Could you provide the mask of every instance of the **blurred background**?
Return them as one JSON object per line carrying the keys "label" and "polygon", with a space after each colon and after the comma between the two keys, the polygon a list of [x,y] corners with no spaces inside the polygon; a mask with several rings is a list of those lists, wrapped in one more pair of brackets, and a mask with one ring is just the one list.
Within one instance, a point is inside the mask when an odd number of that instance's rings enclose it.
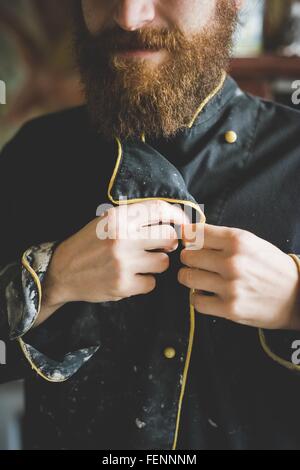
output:
{"label": "blurred background", "polygon": [[[71,32],[70,7],[72,0],[0,0],[0,78],[6,85],[6,103],[2,105],[0,97],[0,149],[26,120],[39,115],[79,104],[83,101],[78,78],[72,59],[71,50]],[[236,37],[236,44],[230,72],[243,89],[268,99],[274,99],[291,106],[292,83],[296,80],[300,80],[300,0],[245,0],[245,6],[241,15],[241,22]],[[22,440],[23,386],[21,382],[0,386],[0,449],[22,449]]]}
{"label": "blurred background", "polygon": [[[6,105],[0,105],[0,149],[23,122],[32,117],[48,112],[75,105],[82,102],[82,96],[71,53],[71,20],[70,9],[72,0],[0,0],[0,79],[6,83]],[[244,89],[267,98],[273,98],[290,104],[291,82],[300,77],[300,12],[300,0],[245,0],[245,5],[241,15],[241,22],[236,40],[235,58],[232,62],[232,74]]]}
{"label": "blurred background", "polygon": [[29,118],[48,112],[75,105],[81,102],[82,98],[73,64],[70,44],[71,40],[70,7],[72,0],[0,0],[0,79],[6,83],[6,105],[0,105],[0,147],[7,141],[19,126]]}

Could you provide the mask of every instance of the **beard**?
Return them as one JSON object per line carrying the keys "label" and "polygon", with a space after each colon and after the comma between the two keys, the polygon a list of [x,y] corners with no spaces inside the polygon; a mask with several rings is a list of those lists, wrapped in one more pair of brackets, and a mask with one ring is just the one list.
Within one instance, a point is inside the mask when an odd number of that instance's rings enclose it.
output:
{"label": "beard", "polygon": [[[228,67],[233,41],[233,35],[237,22],[237,12],[233,1],[218,0],[214,17],[199,33],[187,36],[178,29],[141,29],[131,32],[126,31],[118,27],[91,35],[86,27],[79,1],[75,17],[74,48],[91,122],[96,131],[109,141],[118,136],[121,139],[140,139],[144,133],[149,139],[170,138],[189,125],[199,106],[218,85],[224,72]],[[144,49],[155,51],[163,49],[168,54],[161,63],[155,64],[150,60],[124,57],[118,54],[124,50]]]}

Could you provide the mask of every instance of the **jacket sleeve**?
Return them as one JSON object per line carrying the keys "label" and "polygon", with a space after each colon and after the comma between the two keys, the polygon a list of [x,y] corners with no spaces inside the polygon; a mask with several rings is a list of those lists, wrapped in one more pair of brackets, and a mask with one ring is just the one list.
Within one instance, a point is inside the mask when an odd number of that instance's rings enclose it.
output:
{"label": "jacket sleeve", "polygon": [[[19,202],[15,200],[18,193],[14,187],[14,179],[18,170],[14,163],[16,159],[15,153],[19,150],[20,146],[15,143],[19,138],[17,136],[10,144],[5,147],[0,156],[0,215],[1,219],[0,244],[0,339],[2,347],[2,359],[0,356],[0,382],[26,377],[31,374],[37,374],[46,380],[52,382],[61,382],[67,380],[79,370],[83,364],[89,360],[98,349],[97,345],[51,357],[47,353],[59,349],[55,347],[61,333],[59,320],[54,322],[48,321],[36,329],[32,329],[38,316],[42,304],[43,282],[53,253],[58,241],[41,243],[34,246],[24,247],[24,241],[22,237],[22,227],[18,227],[18,220],[16,208]],[[57,317],[63,316],[64,307],[61,312],[57,312]],[[37,349],[36,344],[41,345],[46,351]]]}
{"label": "jacket sleeve", "polygon": [[[294,372],[300,373],[300,354],[297,354],[297,349],[299,352],[300,346],[300,332],[288,331],[272,331],[260,329],[259,332],[259,337],[261,345],[265,353],[274,361],[278,364]],[[300,255],[290,254],[290,255],[294,260],[297,265],[299,272],[299,290],[300,288]]]}

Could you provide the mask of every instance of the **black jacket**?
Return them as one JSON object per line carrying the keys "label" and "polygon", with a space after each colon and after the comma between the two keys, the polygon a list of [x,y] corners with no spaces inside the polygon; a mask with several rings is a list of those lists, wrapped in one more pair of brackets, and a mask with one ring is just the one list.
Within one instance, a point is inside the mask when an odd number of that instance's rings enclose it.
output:
{"label": "black jacket", "polygon": [[[180,250],[171,255],[171,266],[168,272],[158,276],[157,288],[149,295],[100,304],[75,303],[66,305],[41,327],[32,331],[31,327],[39,307],[39,290],[55,245],[74,233],[95,218],[97,207],[104,202],[116,204],[120,196],[125,196],[131,201],[149,198],[162,198],[192,205],[196,202],[204,205],[207,223],[236,227],[251,231],[287,253],[300,253],[300,139],[299,135],[300,113],[244,94],[231,78],[227,78],[222,89],[213,96],[192,125],[170,140],[140,142],[106,142],[91,129],[85,106],[41,118],[27,124],[5,148],[0,159],[0,203],[1,225],[0,270],[0,339],[9,342],[7,366],[0,366],[1,382],[25,376],[27,401],[25,425],[26,448],[65,449],[300,449],[299,405],[300,387],[300,367],[292,363],[292,343],[300,337],[300,332],[266,332],[198,314],[189,306],[189,291],[177,283]],[[226,143],[225,134],[231,130],[237,132],[238,140],[232,144]],[[168,360],[164,353],[167,347],[175,348],[176,356]]]}

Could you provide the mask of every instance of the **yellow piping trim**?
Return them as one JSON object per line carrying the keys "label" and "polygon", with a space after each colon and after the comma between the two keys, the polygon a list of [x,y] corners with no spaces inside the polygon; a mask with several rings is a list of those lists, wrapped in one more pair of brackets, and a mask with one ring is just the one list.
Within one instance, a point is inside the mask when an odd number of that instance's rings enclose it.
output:
{"label": "yellow piping trim", "polygon": [[289,254],[289,255],[295,262],[297,266],[299,273],[300,275],[300,260],[297,255],[293,254]]}
{"label": "yellow piping trim", "polygon": [[212,93],[207,96],[206,98],[201,104],[197,110],[192,120],[188,126],[188,128],[192,128],[193,124],[194,126],[195,121],[204,108],[213,97],[220,91],[223,86],[226,79],[227,73],[224,71],[223,71],[220,83],[218,85],[212,92]]}
{"label": "yellow piping trim", "polygon": [[203,212],[199,206],[191,201],[160,197],[138,198],[127,200],[121,200],[117,201],[113,198],[111,193],[119,170],[123,154],[122,145],[119,139],[115,138],[118,144],[118,156],[114,171],[108,187],[108,197],[111,202],[117,205],[125,205],[129,203],[135,203],[142,202],[148,200],[162,200],[166,202],[173,203],[185,204],[193,208],[200,213],[201,218],[200,223],[206,223],[206,218]]}
{"label": "yellow piping trim", "polygon": [[[182,381],[182,385],[181,392],[179,400],[178,409],[177,419],[176,423],[175,434],[172,450],[176,450],[179,432],[180,423],[182,407],[187,380],[193,346],[195,333],[195,310],[190,298],[190,329],[188,349],[187,354],[185,366]],[[192,289],[190,293],[190,297],[193,294],[194,290]]]}
{"label": "yellow piping trim", "polygon": [[[200,105],[196,111],[191,121],[187,126],[190,130],[192,128],[197,118],[204,108],[208,103],[222,88],[226,79],[227,75],[228,74],[224,71],[223,70],[222,75],[220,82],[216,88],[210,93]],[[141,136],[141,140],[145,143],[146,141],[145,132],[143,132]]]}
{"label": "yellow piping trim", "polygon": [[[195,329],[195,310],[190,300],[190,329],[188,347],[182,380],[181,391],[178,404],[178,408],[175,431],[173,444],[172,446],[172,450],[176,450],[178,438],[181,416],[182,407],[190,363],[194,341]],[[196,204],[190,201],[156,197],[150,198],[139,198],[122,201],[115,201],[111,194],[120,166],[123,154],[122,145],[120,139],[116,138],[118,145],[118,155],[116,164],[109,185],[107,194],[110,201],[117,205],[127,204],[131,204],[148,200],[163,200],[167,202],[185,204],[191,206],[200,213],[202,223],[206,223],[206,218],[200,207]],[[194,291],[193,288],[190,292],[190,298]]]}
{"label": "yellow piping trim", "polygon": [[37,287],[38,292],[39,296],[38,311],[38,315],[39,313],[41,308],[42,296],[42,290],[40,281],[38,276],[34,270],[32,268],[28,262],[27,258],[27,254],[29,250],[28,250],[23,254],[22,259],[22,264],[29,273],[30,273],[34,280]]}
{"label": "yellow piping trim", "polygon": [[300,372],[300,366],[288,361],[282,358],[273,352],[268,345],[266,339],[263,329],[259,329],[259,336],[262,347],[266,354],[274,361],[280,365],[292,371],[295,371]]}
{"label": "yellow piping trim", "polygon": [[108,188],[108,197],[112,203],[113,202],[115,204],[120,204],[120,200],[119,202],[114,201],[114,200],[111,194],[116,177],[120,166],[123,154],[123,151],[121,142],[119,138],[116,138],[116,140],[118,147],[118,153],[117,160],[115,166]]}
{"label": "yellow piping trim", "polygon": [[23,338],[18,338],[18,341],[23,352],[32,369],[41,377],[45,380],[52,383],[59,383],[67,381],[67,378],[63,379],[58,379],[60,380],[55,379],[55,380],[49,378],[34,364],[28,351],[26,345],[22,339]]}
{"label": "yellow piping trim", "polygon": [[[39,297],[38,308],[37,316],[40,313],[42,301],[42,289],[40,280],[38,276],[28,262],[27,258],[27,254],[29,250],[27,250],[22,257],[22,264],[25,268],[30,274],[33,278],[37,288]],[[30,365],[33,370],[41,377],[45,380],[49,382],[55,383],[62,382],[66,381],[67,379],[54,380],[50,379],[34,364],[25,344],[22,338],[18,338],[18,342],[20,346],[22,351]]]}
{"label": "yellow piping trim", "polygon": [[[261,329],[259,329],[259,336],[262,347],[266,354],[274,361],[280,365],[292,371],[300,372],[300,365],[297,365],[282,358],[273,352],[268,345],[264,331]],[[300,275],[300,261],[298,257],[294,254],[290,254],[289,256],[294,260],[297,265]]]}

